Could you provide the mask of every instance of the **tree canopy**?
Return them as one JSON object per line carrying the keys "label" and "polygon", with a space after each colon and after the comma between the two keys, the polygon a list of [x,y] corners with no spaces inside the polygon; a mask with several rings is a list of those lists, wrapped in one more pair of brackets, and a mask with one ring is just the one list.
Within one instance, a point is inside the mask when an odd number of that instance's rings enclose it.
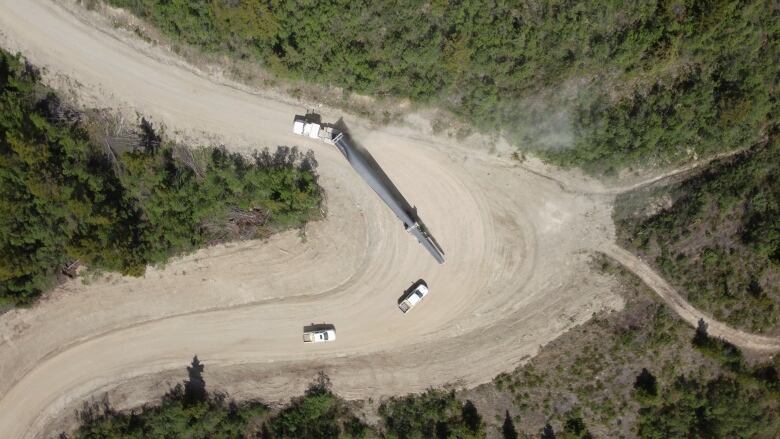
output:
{"label": "tree canopy", "polygon": [[316,173],[316,161],[311,153],[302,154],[295,148],[281,147],[272,153],[266,149],[248,158],[221,148],[205,148],[186,155],[193,160],[182,161],[183,147],[164,141],[147,121],[142,121],[133,146],[123,151],[108,150],[90,137],[88,117],[63,105],[57,95],[40,84],[37,70],[19,58],[0,50],[0,222],[0,302],[26,303],[54,284],[63,267],[77,261],[95,269],[116,271],[128,275],[142,275],[149,264],[163,263],[171,256],[191,251],[205,245],[232,239],[264,236],[274,230],[301,224],[318,211],[321,195]]}

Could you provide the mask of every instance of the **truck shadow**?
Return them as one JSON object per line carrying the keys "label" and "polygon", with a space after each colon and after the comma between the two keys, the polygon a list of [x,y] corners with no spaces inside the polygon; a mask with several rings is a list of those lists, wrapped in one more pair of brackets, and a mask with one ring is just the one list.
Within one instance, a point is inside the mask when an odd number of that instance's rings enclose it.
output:
{"label": "truck shadow", "polygon": [[427,283],[422,279],[420,279],[415,282],[408,288],[404,291],[402,295],[398,298],[397,303],[399,306],[405,297],[420,285],[425,285],[427,288]]}
{"label": "truck shadow", "polygon": [[326,330],[334,330],[335,332],[335,327],[333,324],[323,323],[311,323],[311,324],[303,326],[303,332],[321,331]]}

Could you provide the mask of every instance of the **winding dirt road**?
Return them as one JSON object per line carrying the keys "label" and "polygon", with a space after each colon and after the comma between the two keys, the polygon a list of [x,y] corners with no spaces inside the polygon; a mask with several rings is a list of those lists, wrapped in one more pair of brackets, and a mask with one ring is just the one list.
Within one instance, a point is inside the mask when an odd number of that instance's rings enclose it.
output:
{"label": "winding dirt road", "polygon": [[[21,51],[32,62],[48,69],[47,80],[56,85],[75,78],[82,103],[145,113],[182,137],[223,141],[237,151],[296,144],[314,150],[320,164],[321,182],[328,194],[328,219],[309,225],[305,240],[295,232],[282,233],[264,242],[245,242],[207,249],[147,272],[142,279],[110,275],[88,282],[70,281],[33,309],[14,310],[0,317],[0,430],[2,437],[17,438],[47,435],[85,398],[110,391],[121,409],[157,397],[196,353],[206,365],[205,379],[211,387],[221,385],[238,397],[284,398],[300,392],[318,369],[329,373],[336,391],[350,399],[417,391],[446,383],[473,385],[486,382],[536,353],[539,347],[603,308],[621,308],[621,299],[612,292],[612,280],[589,271],[587,255],[600,250],[619,260],[645,280],[690,323],[700,316],[643,263],[615,246],[611,213],[613,197],[596,182],[561,174],[569,186],[576,185],[582,192],[566,191],[559,182],[524,170],[510,159],[492,153],[477,139],[458,144],[431,136],[408,124],[375,129],[359,119],[345,117],[355,139],[367,147],[423,218],[446,252],[447,264],[439,266],[403,227],[332,146],[304,141],[291,133],[292,116],[305,110],[289,98],[253,91],[200,73],[163,50],[138,41],[67,2],[0,0],[0,34],[4,47]],[[432,293],[407,316],[398,312],[395,299],[418,278],[427,280]],[[338,341],[321,346],[306,346],[300,340],[303,325],[325,321],[337,326]],[[778,350],[777,340],[743,334],[733,343],[765,350]],[[709,325],[725,338],[735,336],[732,328]],[[342,114],[326,108],[322,110],[324,120],[335,120]]]}
{"label": "winding dirt road", "polygon": [[638,277],[649,287],[658,294],[671,309],[692,326],[697,327],[699,319],[704,319],[708,326],[707,331],[710,336],[722,339],[742,348],[760,352],[780,352],[780,338],[753,334],[738,330],[727,325],[698,310],[691,305],[661,276],[634,254],[616,245],[607,245],[602,248],[603,253],[617,261]]}

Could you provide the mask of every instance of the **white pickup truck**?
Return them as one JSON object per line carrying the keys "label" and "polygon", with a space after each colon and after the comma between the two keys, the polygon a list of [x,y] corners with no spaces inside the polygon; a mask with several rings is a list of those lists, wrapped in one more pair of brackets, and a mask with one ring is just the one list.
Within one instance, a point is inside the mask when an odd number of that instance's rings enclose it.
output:
{"label": "white pickup truck", "polygon": [[307,331],[303,333],[303,339],[304,343],[318,343],[322,342],[335,341],[336,337],[335,329],[326,329],[322,330]]}
{"label": "white pickup truck", "polygon": [[406,313],[412,308],[416,305],[426,296],[429,291],[427,287],[424,283],[420,283],[419,285],[406,295],[399,305],[399,307],[403,313]]}

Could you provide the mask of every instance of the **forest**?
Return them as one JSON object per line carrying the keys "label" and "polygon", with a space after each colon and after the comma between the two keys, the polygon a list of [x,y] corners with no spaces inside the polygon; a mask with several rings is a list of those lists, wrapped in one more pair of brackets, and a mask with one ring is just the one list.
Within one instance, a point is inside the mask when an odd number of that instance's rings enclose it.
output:
{"label": "forest", "polygon": [[95,121],[63,104],[54,92],[41,85],[38,71],[19,57],[0,51],[0,224],[0,305],[27,304],[59,281],[70,266],[83,265],[92,270],[116,271],[125,275],[141,276],[148,265],[163,263],[170,258],[204,246],[235,239],[264,237],[276,230],[297,226],[318,215],[322,194],[317,182],[316,161],[311,153],[303,154],[294,148],[280,147],[274,152],[263,150],[248,158],[216,147],[193,150],[166,141],[145,118],[128,135],[131,140],[124,148],[112,148],[94,139]]}
{"label": "forest", "polygon": [[[693,305],[731,324],[749,331],[776,333],[780,327],[780,203],[780,138],[773,132],[766,143],[740,155],[718,163],[693,177],[668,188],[623,195],[618,199],[615,218],[619,237],[622,243],[655,264],[659,269]],[[667,198],[668,205],[647,215],[635,211],[635,206],[646,198]]]}
{"label": "forest", "polygon": [[380,97],[408,98],[420,105],[441,108],[481,130],[501,132],[521,148],[532,151],[557,164],[581,167],[594,174],[612,174],[626,169],[668,166],[725,151],[749,147],[760,139],[777,113],[776,59],[780,22],[776,7],[769,0],[723,1],[656,1],[644,2],[555,0],[547,2],[471,1],[349,1],[303,2],[287,0],[214,1],[206,0],[107,0],[111,5],[124,7],[151,23],[176,43],[193,46],[206,52],[229,53],[237,59],[254,61],[278,78],[337,86],[347,91]]}

